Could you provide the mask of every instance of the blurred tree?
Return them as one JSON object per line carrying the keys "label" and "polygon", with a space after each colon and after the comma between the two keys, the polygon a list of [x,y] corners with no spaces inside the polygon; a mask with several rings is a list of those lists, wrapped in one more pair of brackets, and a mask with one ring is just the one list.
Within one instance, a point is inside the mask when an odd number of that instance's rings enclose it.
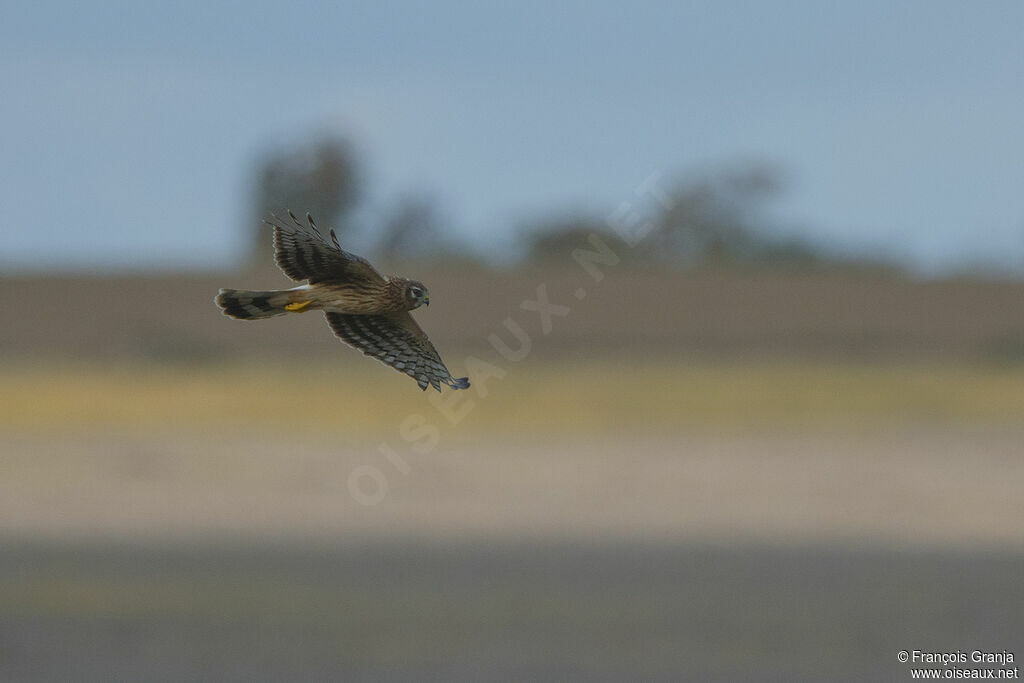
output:
{"label": "blurred tree", "polygon": [[376,250],[381,262],[394,264],[412,261],[425,261],[463,268],[480,266],[481,260],[451,230],[451,223],[438,200],[429,193],[405,194],[399,198],[384,215],[377,230]]}
{"label": "blurred tree", "polygon": [[436,200],[427,195],[408,195],[398,200],[394,206],[386,216],[381,226],[378,252],[383,259],[394,261],[408,260],[422,257],[431,252],[442,250],[443,226]]}
{"label": "blurred tree", "polygon": [[679,185],[670,195],[671,205],[655,222],[655,230],[644,246],[648,259],[668,259],[702,265],[747,265],[795,269],[841,268],[898,275],[900,269],[876,254],[844,255],[803,237],[774,233],[769,229],[770,221],[765,214],[765,204],[779,196],[784,186],[781,170],[771,165],[755,164],[712,175]]}
{"label": "blurred tree", "polygon": [[[704,265],[723,266],[748,265],[808,268],[839,265],[859,267],[876,266],[873,262],[852,262],[832,257],[817,245],[804,239],[774,235],[766,230],[765,204],[780,194],[783,184],[780,171],[772,165],[756,164],[691,178],[668,189],[660,198],[650,197],[640,219],[653,227],[633,248],[619,253],[624,260],[671,265]],[[528,253],[530,259],[538,261],[564,259],[574,249],[587,244],[588,235],[595,234],[614,241],[613,220],[598,220],[578,215],[565,219],[543,221],[527,231]]]}
{"label": "blurred tree", "polygon": [[321,226],[334,228],[340,239],[351,230],[350,215],[360,197],[360,173],[354,154],[348,142],[335,138],[323,138],[301,148],[279,151],[269,154],[259,165],[254,201],[254,215],[251,220],[253,239],[252,255],[254,263],[267,263],[272,247],[269,228],[262,222],[271,212],[281,215],[288,208],[300,216],[310,212]]}
{"label": "blurred tree", "polygon": [[[652,230],[633,248],[623,255],[627,260],[679,264],[724,264],[748,260],[758,254],[764,239],[755,227],[762,219],[761,212],[764,201],[778,193],[781,183],[778,172],[769,166],[750,166],[729,172],[692,178],[669,189],[661,201],[649,196],[643,221],[652,224]],[[530,257],[536,259],[564,258],[567,253],[585,243],[589,234],[610,235],[613,223],[579,215],[566,219],[543,221],[527,231]]]}
{"label": "blurred tree", "polygon": [[527,259],[537,262],[565,261],[574,250],[588,245],[589,235],[597,234],[611,244],[615,239],[607,222],[580,215],[552,220],[539,223],[528,229],[525,240],[528,248]]}
{"label": "blurred tree", "polygon": [[750,166],[700,178],[679,185],[670,193],[671,207],[663,211],[655,220],[655,229],[644,245],[646,256],[652,259],[665,258],[693,263],[718,265],[731,264],[760,259],[771,240],[760,229],[764,222],[762,213],[765,201],[778,195],[782,187],[781,176],[777,169],[763,165]]}

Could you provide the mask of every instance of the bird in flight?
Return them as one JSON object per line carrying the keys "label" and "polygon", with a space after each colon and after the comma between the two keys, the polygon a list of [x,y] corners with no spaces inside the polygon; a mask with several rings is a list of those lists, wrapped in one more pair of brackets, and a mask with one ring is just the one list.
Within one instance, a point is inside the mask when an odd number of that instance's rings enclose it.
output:
{"label": "bird in flight", "polygon": [[333,229],[329,231],[330,243],[323,237],[312,217],[307,212],[305,225],[289,210],[287,221],[274,216],[265,222],[272,226],[276,265],[293,281],[308,283],[286,290],[259,291],[220,289],[215,301],[226,316],[242,320],[255,320],[322,309],[329,327],[346,344],[413,378],[424,391],[429,384],[439,391],[442,383],[459,390],[470,387],[468,377],[453,378],[433,345],[409,312],[424,304],[429,305],[429,292],[422,283],[402,277],[382,276],[366,259],[341,249]]}

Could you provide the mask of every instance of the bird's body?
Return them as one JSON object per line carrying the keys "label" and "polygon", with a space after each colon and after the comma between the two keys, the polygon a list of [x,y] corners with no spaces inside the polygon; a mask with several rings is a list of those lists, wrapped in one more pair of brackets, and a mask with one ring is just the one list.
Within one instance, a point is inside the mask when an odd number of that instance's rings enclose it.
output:
{"label": "bird's body", "polygon": [[381,276],[365,259],[342,250],[332,229],[330,243],[323,239],[309,214],[305,226],[289,211],[290,223],[275,218],[267,222],[274,227],[275,260],[284,273],[294,280],[308,280],[308,284],[289,289],[261,291],[221,289],[215,301],[225,314],[236,319],[255,320],[322,309],[331,330],[347,344],[413,378],[423,390],[432,385],[439,391],[442,382],[456,389],[469,387],[468,378],[453,378],[426,335],[408,313],[429,301],[429,293],[422,283],[405,278]]}
{"label": "bird's body", "polygon": [[229,316],[239,319],[259,319],[273,317],[291,312],[304,312],[318,310],[335,313],[365,315],[386,312],[408,311],[414,308],[404,297],[407,280],[403,278],[390,278],[380,283],[361,283],[338,281],[324,281],[283,290],[258,291],[222,289],[217,302],[224,308],[223,301],[232,301],[232,310],[224,309]]}

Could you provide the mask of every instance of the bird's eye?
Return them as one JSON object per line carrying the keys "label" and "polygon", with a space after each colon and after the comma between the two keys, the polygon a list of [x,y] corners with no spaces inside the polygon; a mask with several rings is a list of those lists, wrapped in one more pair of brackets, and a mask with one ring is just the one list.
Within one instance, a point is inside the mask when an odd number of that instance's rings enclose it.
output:
{"label": "bird's eye", "polygon": [[418,297],[422,296],[423,292],[423,290],[419,287],[411,287],[411,292],[414,297]]}

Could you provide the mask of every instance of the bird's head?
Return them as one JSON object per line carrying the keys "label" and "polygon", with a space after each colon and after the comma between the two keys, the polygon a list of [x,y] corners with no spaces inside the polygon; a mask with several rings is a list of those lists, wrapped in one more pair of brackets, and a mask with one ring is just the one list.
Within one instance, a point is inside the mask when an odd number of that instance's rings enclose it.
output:
{"label": "bird's head", "polygon": [[429,292],[426,287],[420,282],[408,279],[405,283],[405,298],[410,310],[417,308],[422,305],[429,305]]}

